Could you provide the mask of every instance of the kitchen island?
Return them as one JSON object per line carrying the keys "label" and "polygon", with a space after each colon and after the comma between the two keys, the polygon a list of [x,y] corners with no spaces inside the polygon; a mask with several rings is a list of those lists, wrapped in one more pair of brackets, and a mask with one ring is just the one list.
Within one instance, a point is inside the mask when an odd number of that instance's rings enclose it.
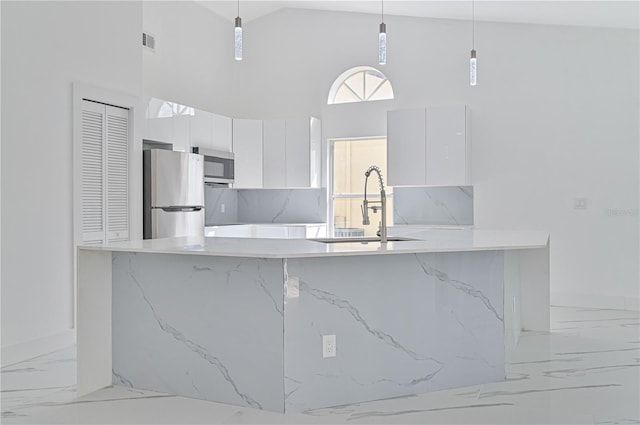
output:
{"label": "kitchen island", "polygon": [[[383,243],[327,243],[296,239],[176,238],[128,242],[106,246],[84,246],[78,248],[78,396],[112,385],[121,385],[281,412],[298,411],[503,380],[505,358],[516,344],[520,329],[549,330],[549,236],[544,232],[461,230],[417,230],[409,235],[417,240]],[[323,358],[323,337],[336,335],[335,357]]]}

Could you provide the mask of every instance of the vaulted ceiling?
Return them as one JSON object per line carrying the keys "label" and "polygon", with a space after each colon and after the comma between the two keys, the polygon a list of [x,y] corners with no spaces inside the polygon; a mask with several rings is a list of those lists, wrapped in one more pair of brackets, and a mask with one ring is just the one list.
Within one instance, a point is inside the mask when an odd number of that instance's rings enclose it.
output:
{"label": "vaulted ceiling", "polygon": [[[570,1],[548,0],[539,1],[513,0],[498,1],[492,0],[475,0],[475,20],[480,21],[566,25],[638,29],[640,20],[640,0],[616,1],[612,0],[592,1],[584,1],[574,0]],[[350,1],[332,0],[317,1],[311,0],[271,1],[265,0],[240,0],[240,15],[245,23],[283,8],[295,8],[345,12],[356,12],[374,14],[380,14],[382,1],[354,0]],[[384,0],[384,15],[393,15],[453,19],[471,19],[472,9],[472,2],[468,0],[412,0]],[[216,0],[197,0],[217,14],[231,21],[237,16],[238,1]]]}

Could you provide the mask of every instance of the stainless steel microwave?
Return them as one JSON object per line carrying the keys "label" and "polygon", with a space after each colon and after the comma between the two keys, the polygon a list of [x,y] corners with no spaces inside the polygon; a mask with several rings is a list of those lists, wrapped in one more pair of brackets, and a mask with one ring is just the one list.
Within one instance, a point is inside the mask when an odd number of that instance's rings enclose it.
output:
{"label": "stainless steel microwave", "polygon": [[234,182],[234,154],[231,152],[227,152],[205,149],[198,147],[193,147],[192,149],[193,153],[199,154],[204,156],[204,179],[205,183],[215,183],[230,184]]}

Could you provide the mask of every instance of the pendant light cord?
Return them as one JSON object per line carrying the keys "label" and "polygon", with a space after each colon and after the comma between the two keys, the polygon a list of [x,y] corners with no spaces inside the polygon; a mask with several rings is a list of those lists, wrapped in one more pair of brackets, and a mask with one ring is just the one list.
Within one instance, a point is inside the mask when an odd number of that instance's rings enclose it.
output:
{"label": "pendant light cord", "polygon": [[382,0],[381,3],[382,7],[381,8],[381,22],[384,22],[384,0]]}
{"label": "pendant light cord", "polygon": [[472,49],[475,49],[475,2],[476,1],[472,0]]}
{"label": "pendant light cord", "polygon": [[239,6],[240,0],[238,0],[237,3],[237,16],[240,16],[239,11]]}

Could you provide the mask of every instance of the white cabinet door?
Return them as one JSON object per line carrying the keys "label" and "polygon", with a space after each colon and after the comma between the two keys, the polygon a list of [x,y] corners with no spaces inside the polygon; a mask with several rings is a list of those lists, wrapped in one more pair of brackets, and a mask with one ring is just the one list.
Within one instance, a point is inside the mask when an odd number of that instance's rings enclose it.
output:
{"label": "white cabinet door", "polygon": [[227,152],[232,152],[233,149],[232,144],[232,125],[233,121],[231,118],[215,114],[212,114],[212,149]]}
{"label": "white cabinet door", "polygon": [[263,166],[262,141],[262,120],[233,119],[233,151],[235,155],[235,180],[234,187],[239,188],[262,188]]}
{"label": "white cabinet door", "polygon": [[310,120],[308,117],[300,119],[286,119],[286,187],[309,187],[310,169]]}
{"label": "white cabinet door", "polygon": [[174,103],[155,98],[150,98],[148,103],[147,112],[148,138],[152,140],[168,143],[173,143],[173,104]]}
{"label": "white cabinet door", "polygon": [[152,140],[173,144],[173,149],[184,152],[189,152],[191,147],[190,132],[191,122],[191,118],[193,114],[193,108],[160,99],[152,98],[149,101],[147,110],[148,138]]}
{"label": "white cabinet door", "polygon": [[310,187],[320,187],[321,185],[322,172],[321,161],[322,152],[321,145],[321,121],[317,118],[311,116],[310,123],[310,177]]}
{"label": "white cabinet door", "polygon": [[424,185],[445,186],[470,184],[470,145],[468,137],[468,110],[465,105],[451,107],[432,107],[424,109],[389,111],[387,117],[388,185]]}
{"label": "white cabinet door", "polygon": [[265,120],[263,123],[263,187],[268,188],[282,188],[287,187],[287,182],[286,163],[288,159],[286,153],[286,124],[285,120]]}
{"label": "white cabinet door", "polygon": [[213,114],[209,112],[197,109],[195,109],[194,114],[191,118],[190,133],[191,146],[204,148],[207,149],[213,149]]}
{"label": "white cabinet door", "polygon": [[411,110],[401,110],[389,111],[387,115],[387,166],[388,184],[392,186],[401,185],[416,185],[425,184],[425,132],[426,118],[425,109],[413,109]]}
{"label": "white cabinet door", "polygon": [[468,168],[466,134],[466,106],[455,106],[453,107],[441,107],[427,108],[426,143],[426,184],[443,186],[448,185],[464,185],[469,183]]}
{"label": "white cabinet door", "polygon": [[[187,153],[191,152],[190,129],[192,116],[189,114],[177,114],[173,116],[173,150]],[[177,106],[185,108],[182,104]]]}
{"label": "white cabinet door", "polygon": [[279,120],[263,120],[263,187],[279,188],[288,187],[319,187],[320,183],[321,140],[320,131],[320,121],[316,118],[306,118]]}
{"label": "white cabinet door", "polygon": [[150,118],[148,121],[148,138],[151,140],[168,143],[173,143],[173,117],[160,117],[156,118]]}

